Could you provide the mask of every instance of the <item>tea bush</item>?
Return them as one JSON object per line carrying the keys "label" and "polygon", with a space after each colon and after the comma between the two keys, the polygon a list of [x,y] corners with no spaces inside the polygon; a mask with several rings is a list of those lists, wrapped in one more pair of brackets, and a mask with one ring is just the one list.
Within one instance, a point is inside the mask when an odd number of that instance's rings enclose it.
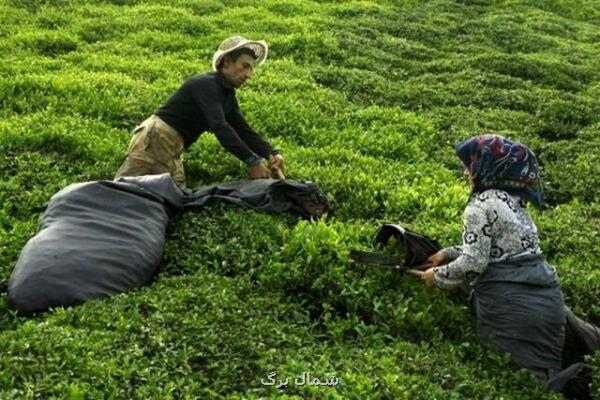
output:
{"label": "tea bush", "polygon": [[[568,305],[579,315],[600,325],[600,279],[597,263],[600,258],[599,138],[600,132],[600,5],[594,1],[465,0],[399,1],[158,0],[60,1],[0,0],[0,212],[0,399],[130,399],[262,398],[367,399],[496,398],[551,399],[562,396],[542,391],[528,373],[511,369],[508,357],[480,346],[466,300],[461,294],[426,288],[419,280],[398,271],[355,264],[349,258],[350,249],[372,249],[372,238],[380,224],[393,221],[435,238],[446,247],[460,242],[463,212],[469,193],[453,145],[477,133],[496,132],[528,144],[540,157],[547,207],[530,211],[540,230],[541,245],[550,263],[557,268]],[[174,217],[168,227],[164,255],[157,278],[148,287],[74,308],[54,310],[25,319],[8,308],[5,286],[25,243],[36,232],[38,219],[52,195],[73,182],[111,179],[124,158],[132,129],[156,110],[186,77],[209,70],[211,56],[222,38],[237,34],[269,42],[269,59],[237,95],[248,122],[286,155],[287,178],[313,181],[326,193],[332,209],[319,221],[300,221],[294,215],[266,215],[220,203]],[[213,134],[205,134],[184,155],[189,187],[244,178],[246,169],[220,146]],[[274,370],[279,380],[308,372],[319,379],[340,378],[338,386],[266,386],[260,383]],[[587,358],[593,369],[592,392],[600,398],[600,355]]]}

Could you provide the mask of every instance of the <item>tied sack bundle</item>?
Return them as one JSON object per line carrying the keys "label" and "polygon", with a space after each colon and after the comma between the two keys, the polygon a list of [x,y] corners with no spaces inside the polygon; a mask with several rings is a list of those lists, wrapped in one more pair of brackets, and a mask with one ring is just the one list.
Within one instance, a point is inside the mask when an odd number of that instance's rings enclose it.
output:
{"label": "tied sack bundle", "polygon": [[126,178],[118,182],[101,181],[72,184],[54,195],[41,218],[37,234],[27,242],[20,255],[8,285],[9,305],[23,315],[61,306],[65,307],[80,304],[89,299],[106,297],[147,284],[154,276],[162,257],[166,228],[171,213],[183,209],[183,194],[168,174]]}

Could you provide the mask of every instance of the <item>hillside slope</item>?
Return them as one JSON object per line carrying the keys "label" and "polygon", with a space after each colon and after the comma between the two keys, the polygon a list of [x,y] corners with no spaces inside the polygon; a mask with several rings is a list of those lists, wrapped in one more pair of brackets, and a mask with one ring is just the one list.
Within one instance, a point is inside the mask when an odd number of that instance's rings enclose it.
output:
{"label": "hillside slope", "polygon": [[[600,324],[600,2],[585,0],[422,1],[181,0],[0,0],[0,282],[7,281],[23,246],[36,231],[38,219],[51,195],[70,183],[111,178],[122,161],[132,128],[152,113],[187,76],[209,70],[212,53],[222,39],[235,33],[269,42],[270,58],[238,94],[242,110],[253,127],[285,153],[289,178],[315,181],[327,194],[334,212],[318,223],[299,221],[294,217],[265,215],[217,204],[197,213],[187,213],[170,224],[162,269],[153,285],[131,293],[25,319],[8,311],[5,290],[0,296],[0,398],[137,399],[256,398],[374,399],[561,398],[541,391],[527,373],[510,371],[508,358],[480,347],[466,305],[460,296],[424,287],[418,280],[391,271],[352,266],[347,255],[350,248],[367,247],[375,230],[382,222],[398,222],[452,246],[460,240],[462,213],[469,191],[453,149],[455,143],[476,133],[497,132],[526,143],[540,156],[548,208],[531,211],[541,233],[543,251],[560,274],[567,302],[577,314]],[[207,133],[185,155],[189,187],[243,178],[246,170]],[[338,377],[342,383],[333,387],[293,386],[278,389],[260,384],[272,370],[292,379],[304,371],[320,378]],[[600,355],[595,356],[594,392],[600,399]]]}

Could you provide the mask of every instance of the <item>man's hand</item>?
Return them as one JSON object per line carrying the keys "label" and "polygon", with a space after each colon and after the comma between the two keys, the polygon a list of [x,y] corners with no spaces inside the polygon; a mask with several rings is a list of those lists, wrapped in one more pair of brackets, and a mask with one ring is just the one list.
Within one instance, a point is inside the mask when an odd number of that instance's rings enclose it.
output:
{"label": "man's hand", "polygon": [[261,163],[248,167],[249,177],[251,179],[259,179],[270,178],[270,171]]}
{"label": "man's hand", "polygon": [[284,159],[282,155],[280,154],[276,154],[274,155],[270,155],[268,160],[271,171],[275,172],[279,170],[284,173]]}

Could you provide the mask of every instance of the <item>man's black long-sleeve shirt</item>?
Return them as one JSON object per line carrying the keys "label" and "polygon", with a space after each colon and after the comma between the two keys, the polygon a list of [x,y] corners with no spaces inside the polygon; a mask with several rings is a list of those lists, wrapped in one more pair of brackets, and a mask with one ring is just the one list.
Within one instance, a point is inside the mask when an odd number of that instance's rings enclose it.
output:
{"label": "man's black long-sleeve shirt", "polygon": [[257,158],[256,155],[267,159],[270,154],[276,153],[269,144],[248,125],[240,111],[234,88],[227,83],[222,73],[218,71],[196,75],[185,81],[182,85],[155,113],[168,124],[178,131],[182,137],[186,148],[195,142],[204,131],[210,131],[214,133],[223,147],[245,163]]}

